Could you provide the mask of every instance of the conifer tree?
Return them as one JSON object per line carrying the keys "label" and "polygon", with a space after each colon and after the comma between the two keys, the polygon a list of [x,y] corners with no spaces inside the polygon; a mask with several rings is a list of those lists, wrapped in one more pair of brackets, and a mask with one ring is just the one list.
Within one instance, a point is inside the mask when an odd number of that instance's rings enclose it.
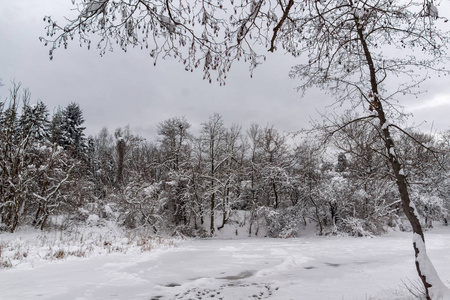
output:
{"label": "conifer tree", "polygon": [[87,148],[86,140],[84,132],[85,128],[82,125],[84,122],[83,112],[78,104],[73,102],[66,107],[61,111],[61,115],[56,116],[57,119],[53,121],[56,122],[55,126],[58,126],[59,122],[59,130],[56,128],[58,143],[61,146],[66,150],[70,151],[73,157],[82,158]]}

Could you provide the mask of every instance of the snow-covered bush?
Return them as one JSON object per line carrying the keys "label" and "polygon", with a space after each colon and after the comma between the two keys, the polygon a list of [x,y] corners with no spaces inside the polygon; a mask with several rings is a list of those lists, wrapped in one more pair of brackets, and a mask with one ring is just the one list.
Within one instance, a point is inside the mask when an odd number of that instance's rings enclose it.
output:
{"label": "snow-covered bush", "polygon": [[8,244],[4,241],[0,241],[0,269],[4,268],[8,268],[12,267],[12,265],[11,261],[7,256],[6,258],[5,252],[7,245]]}
{"label": "snow-covered bush", "polygon": [[285,208],[277,210],[265,207],[260,210],[260,211],[264,216],[266,223],[266,231],[270,237],[275,237],[284,238],[297,237],[301,224],[305,223],[304,213],[303,209],[298,206],[292,206]]}
{"label": "snow-covered bush", "polygon": [[[340,225],[340,231],[347,233],[353,236],[369,236],[373,235],[373,232],[370,227],[370,222],[369,224],[364,220],[357,218],[351,217],[347,217],[343,219]],[[369,226],[369,230],[367,230],[368,228]]]}
{"label": "snow-covered bush", "polygon": [[112,253],[141,253],[151,251],[155,249],[176,247],[181,240],[179,237],[165,237],[156,235],[150,230],[144,228],[140,229],[127,230],[118,226],[116,222],[102,220],[92,214],[89,219],[98,221],[96,225],[86,226],[82,224],[63,230],[48,230],[43,231],[37,230],[32,227],[26,227],[20,228],[20,239],[17,234],[5,233],[1,233],[0,250],[0,269],[13,267],[19,264],[28,264],[33,266],[35,261],[42,260],[58,261],[70,258],[79,258],[100,255],[106,255]]}
{"label": "snow-covered bush", "polygon": [[432,227],[432,221],[444,221],[448,216],[448,210],[445,204],[445,200],[438,196],[430,193],[429,194],[419,193],[414,193],[412,198],[419,213],[423,218],[423,220],[425,227]]}

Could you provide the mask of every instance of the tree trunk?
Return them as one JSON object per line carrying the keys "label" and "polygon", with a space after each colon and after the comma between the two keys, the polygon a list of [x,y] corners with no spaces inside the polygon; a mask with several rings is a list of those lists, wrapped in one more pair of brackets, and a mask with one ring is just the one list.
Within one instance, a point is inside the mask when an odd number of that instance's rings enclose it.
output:
{"label": "tree trunk", "polygon": [[224,227],[228,220],[227,208],[229,204],[229,189],[227,186],[226,190],[226,194],[222,202],[222,214],[223,212],[222,219],[222,225],[217,228],[220,230]]}
{"label": "tree trunk", "polygon": [[214,233],[214,224],[215,220],[214,216],[215,200],[215,193],[213,192],[211,196],[211,200],[210,215],[210,231],[211,237]]}
{"label": "tree trunk", "polygon": [[126,144],[124,140],[120,137],[117,143],[118,166],[117,173],[117,185],[120,187],[122,185],[123,181],[123,177],[124,161]]}
{"label": "tree trunk", "polygon": [[394,172],[396,183],[400,196],[403,210],[412,227],[413,233],[413,246],[415,254],[415,261],[416,269],[425,289],[425,295],[427,300],[450,299],[450,292],[441,281],[426,253],[424,233],[416,212],[415,207],[410,198],[406,180],[402,166],[396,156],[395,145],[389,130],[389,123],[387,122],[385,114],[378,90],[378,83],[376,77],[376,72],[370,51],[366,42],[363,32],[363,28],[356,18],[357,31],[359,39],[363,48],[365,57],[369,68],[371,89],[373,99],[370,104],[377,113],[384,142],[390,164]]}
{"label": "tree trunk", "polygon": [[251,212],[250,213],[249,225],[248,234],[250,238],[252,234],[252,227],[254,219],[254,205],[252,204]]}
{"label": "tree trunk", "polygon": [[274,209],[277,209],[279,204],[279,200],[277,191],[275,182],[272,178],[272,187],[274,194]]}

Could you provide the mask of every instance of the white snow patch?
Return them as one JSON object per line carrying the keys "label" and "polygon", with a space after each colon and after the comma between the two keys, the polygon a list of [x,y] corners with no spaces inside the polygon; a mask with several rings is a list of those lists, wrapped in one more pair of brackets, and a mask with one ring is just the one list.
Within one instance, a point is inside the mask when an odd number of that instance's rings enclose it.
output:
{"label": "white snow patch", "polygon": [[87,3],[85,7],[81,13],[80,16],[84,17],[88,17],[95,13],[99,13],[99,9],[103,7],[106,4],[107,0],[92,0],[88,3]]}
{"label": "white snow patch", "polygon": [[99,216],[95,214],[90,214],[92,215],[89,215],[86,221],[88,225],[94,226],[97,225],[100,219],[100,217]]}
{"label": "white snow patch", "polygon": [[432,3],[428,3],[429,7],[429,13],[430,17],[433,17],[438,18],[439,15],[437,7]]}
{"label": "white snow patch", "polygon": [[417,208],[416,207],[412,199],[411,199],[409,204],[409,208],[410,206],[413,210],[413,213],[416,217],[418,219],[420,218],[418,214]]}
{"label": "white snow patch", "polygon": [[394,157],[396,157],[395,151],[394,147],[390,147],[389,149],[389,153]]}
{"label": "white snow patch", "polygon": [[450,291],[441,280],[438,275],[434,267],[427,254],[425,244],[419,234],[413,233],[413,242],[418,249],[418,253],[416,257],[416,262],[418,262],[422,273],[426,278],[427,282],[433,286],[429,290],[430,295],[431,299],[436,300],[450,300]]}

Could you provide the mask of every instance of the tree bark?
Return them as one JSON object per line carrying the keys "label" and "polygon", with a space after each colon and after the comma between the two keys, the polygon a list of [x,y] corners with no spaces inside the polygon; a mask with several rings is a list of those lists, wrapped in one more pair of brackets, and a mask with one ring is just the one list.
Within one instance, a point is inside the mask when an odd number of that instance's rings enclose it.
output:
{"label": "tree bark", "polygon": [[209,204],[211,205],[210,210],[210,232],[211,236],[214,235],[214,226],[215,220],[214,216],[215,202],[215,193],[213,192],[210,199],[211,203]]}
{"label": "tree bark", "polygon": [[124,161],[126,144],[124,140],[120,137],[117,143],[118,166],[117,173],[117,185],[120,187],[123,183],[123,179]]}
{"label": "tree bark", "polygon": [[272,187],[274,194],[274,209],[277,209],[279,204],[279,199],[276,187],[276,185],[273,179],[272,180]]}

